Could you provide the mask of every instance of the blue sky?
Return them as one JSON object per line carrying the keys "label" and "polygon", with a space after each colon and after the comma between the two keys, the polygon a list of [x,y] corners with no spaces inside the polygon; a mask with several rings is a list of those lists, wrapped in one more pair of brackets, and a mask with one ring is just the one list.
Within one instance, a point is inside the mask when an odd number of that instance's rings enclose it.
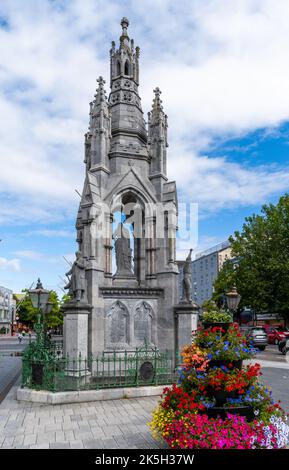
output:
{"label": "blue sky", "polygon": [[[103,75],[109,93],[109,48],[112,40],[119,41],[121,16],[126,16],[130,19],[129,34],[141,48],[140,90],[145,117],[151,106],[154,87],[159,86],[162,91],[163,105],[169,121],[168,177],[177,181],[180,200],[199,204],[199,239],[196,251],[205,249],[225,239],[235,230],[241,228],[245,216],[260,210],[261,204],[277,201],[279,196],[289,190],[288,140],[289,134],[289,31],[288,26],[289,0],[179,0],[150,0],[138,2],[114,0],[0,0],[0,155],[1,161],[0,184],[0,283],[17,291],[30,285],[40,276],[46,287],[60,290],[61,279],[68,267],[62,256],[72,260],[76,248],[74,227],[79,198],[75,189],[81,192],[84,174],[83,155],[83,137],[88,125],[89,104],[95,92],[97,76]],[[180,250],[178,256],[183,259],[187,250]]]}

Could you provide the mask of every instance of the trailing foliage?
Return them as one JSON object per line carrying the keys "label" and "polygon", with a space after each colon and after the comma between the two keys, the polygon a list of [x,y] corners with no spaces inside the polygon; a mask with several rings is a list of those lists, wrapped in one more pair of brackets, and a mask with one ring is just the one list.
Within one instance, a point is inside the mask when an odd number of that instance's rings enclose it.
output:
{"label": "trailing foliage", "polygon": [[228,323],[232,321],[232,317],[231,317],[230,313],[220,310],[221,311],[215,310],[213,310],[208,312],[204,312],[202,316],[202,321],[205,323]]}

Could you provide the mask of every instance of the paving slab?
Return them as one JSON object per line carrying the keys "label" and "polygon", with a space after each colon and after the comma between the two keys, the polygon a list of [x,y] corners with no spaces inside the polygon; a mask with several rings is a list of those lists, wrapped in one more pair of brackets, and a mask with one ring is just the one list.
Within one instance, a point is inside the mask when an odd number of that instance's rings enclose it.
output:
{"label": "paving slab", "polygon": [[140,397],[107,401],[55,405],[46,403],[38,404],[17,401],[16,396],[17,386],[14,386],[0,405],[0,425],[4,425],[0,429],[0,442],[1,448],[62,449],[69,448],[80,449],[84,448],[95,449],[105,449],[114,448],[119,449],[160,447],[152,438],[147,438],[150,433],[147,425],[152,411],[159,399],[159,396],[147,397]]}

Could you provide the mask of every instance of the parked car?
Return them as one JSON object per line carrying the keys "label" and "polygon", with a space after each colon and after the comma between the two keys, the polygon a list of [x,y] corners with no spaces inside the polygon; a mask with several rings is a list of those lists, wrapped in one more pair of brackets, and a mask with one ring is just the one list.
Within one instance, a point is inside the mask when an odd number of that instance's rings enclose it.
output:
{"label": "parked car", "polygon": [[284,355],[286,355],[289,350],[289,339],[287,338],[285,338],[279,342],[278,347],[279,351]]}
{"label": "parked car", "polygon": [[268,340],[269,344],[273,344],[278,345],[280,342],[288,337],[289,339],[289,332],[288,328],[285,327],[280,325],[264,325],[263,328],[265,329],[268,336]]}
{"label": "parked car", "polygon": [[250,326],[242,325],[239,328],[239,329],[242,334],[242,335],[246,336],[250,328]]}
{"label": "parked car", "polygon": [[264,351],[266,347],[268,344],[268,337],[264,328],[258,326],[254,326],[249,328],[246,334],[247,340],[255,347],[262,351]]}

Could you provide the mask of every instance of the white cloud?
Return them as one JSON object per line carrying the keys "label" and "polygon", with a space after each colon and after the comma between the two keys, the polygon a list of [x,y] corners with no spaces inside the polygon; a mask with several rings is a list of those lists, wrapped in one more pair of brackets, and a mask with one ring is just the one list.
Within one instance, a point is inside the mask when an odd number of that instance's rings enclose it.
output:
{"label": "white cloud", "polygon": [[71,231],[65,230],[61,230],[43,229],[39,229],[41,230],[36,230],[28,232],[26,235],[28,236],[33,235],[37,235],[45,237],[54,238],[52,237],[68,238],[75,237],[75,233]]}
{"label": "white cloud", "polygon": [[9,260],[9,259],[2,257],[0,257],[0,269],[3,270],[8,271],[19,272],[21,271],[21,267],[19,259],[14,258]]}
{"label": "white cloud", "polygon": [[193,203],[199,203],[203,211],[210,212],[224,207],[229,208],[240,206],[246,206],[252,204],[261,204],[273,195],[289,189],[289,171],[274,165],[266,165],[254,167],[248,169],[237,163],[233,163],[229,161],[224,157],[215,158],[201,157],[181,147],[177,148],[177,159],[171,164],[169,173],[172,178],[182,182],[182,193],[179,199],[189,201]]}
{"label": "white cloud", "polygon": [[43,258],[43,254],[36,251],[30,250],[20,250],[13,253],[22,258],[27,258],[33,260],[39,260]]}
{"label": "white cloud", "polygon": [[61,256],[50,256],[44,253],[36,251],[30,250],[20,250],[14,252],[15,255],[21,258],[25,258],[29,260],[42,262],[44,261],[50,263],[57,263],[61,260]]}
{"label": "white cloud", "polygon": [[275,127],[289,118],[289,64],[287,57],[289,46],[289,31],[288,26],[289,4],[287,0],[245,0],[233,2],[229,0],[183,0],[176,2],[169,0],[148,0],[144,2],[126,2],[126,8],[121,1],[79,0],[51,2],[47,0],[41,2],[14,0],[1,0],[0,12],[11,24],[11,32],[0,28],[0,113],[4,117],[0,129],[0,155],[1,161],[0,184],[4,194],[0,206],[0,222],[55,221],[75,214],[78,202],[73,188],[81,189],[83,181],[83,137],[88,121],[88,104],[94,94],[95,80],[100,73],[106,78],[108,91],[110,39],[117,40],[120,31],[119,20],[124,14],[131,19],[130,33],[141,47],[141,94],[145,112],[151,107],[153,88],[158,85],[163,90],[164,109],[168,113],[170,129],[169,172],[189,199],[200,202],[202,208],[214,210],[224,207],[262,203],[273,194],[286,190],[289,185],[289,173],[287,168],[256,167],[252,169],[232,162],[225,158],[209,158],[203,156],[215,137],[223,138],[241,135],[261,127]]}

